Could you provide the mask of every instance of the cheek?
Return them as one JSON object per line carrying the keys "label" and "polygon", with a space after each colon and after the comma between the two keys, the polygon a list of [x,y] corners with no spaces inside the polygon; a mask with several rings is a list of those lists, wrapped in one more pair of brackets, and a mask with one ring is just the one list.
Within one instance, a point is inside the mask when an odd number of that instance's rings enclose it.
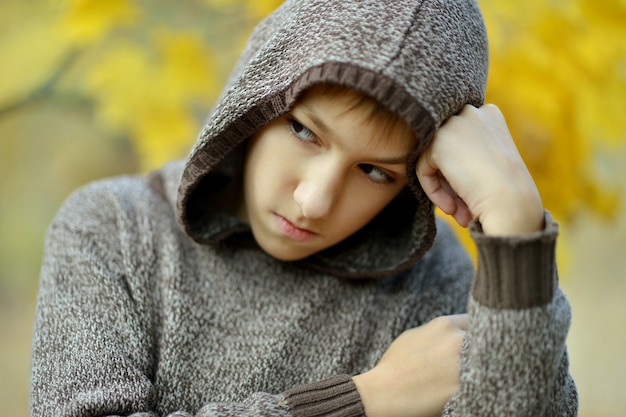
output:
{"label": "cheek", "polygon": [[338,230],[347,236],[355,232],[367,224],[377,215],[398,195],[401,190],[395,188],[388,190],[382,190],[376,187],[372,189],[364,189],[365,187],[352,186],[347,190],[341,205],[335,213],[335,224]]}
{"label": "cheek", "polygon": [[250,144],[245,165],[244,186],[247,198],[254,197],[255,200],[262,199],[272,199],[274,194],[280,189],[285,187],[290,180],[290,173],[294,171],[290,165],[293,159],[286,157],[284,147],[279,146],[275,143],[276,139],[266,135],[255,139]]}

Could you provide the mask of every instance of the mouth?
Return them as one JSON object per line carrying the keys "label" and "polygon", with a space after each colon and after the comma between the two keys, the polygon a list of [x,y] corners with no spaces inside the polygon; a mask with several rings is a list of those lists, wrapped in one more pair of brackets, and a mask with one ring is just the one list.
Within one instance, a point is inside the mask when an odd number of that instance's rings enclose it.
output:
{"label": "mouth", "polygon": [[274,213],[274,220],[279,231],[284,235],[291,239],[299,242],[303,242],[308,241],[316,237],[318,234],[312,231],[298,227],[291,222],[287,219],[279,215]]}

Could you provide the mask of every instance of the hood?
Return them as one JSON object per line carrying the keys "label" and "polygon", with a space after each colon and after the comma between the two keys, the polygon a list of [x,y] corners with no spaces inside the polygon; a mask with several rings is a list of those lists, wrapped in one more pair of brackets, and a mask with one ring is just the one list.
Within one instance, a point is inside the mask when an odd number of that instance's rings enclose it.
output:
{"label": "hood", "polygon": [[206,195],[215,192],[237,174],[241,167],[242,144],[264,125],[289,111],[306,88],[321,83],[339,84],[373,97],[411,126],[419,140],[407,166],[408,188],[374,220],[351,238],[304,261],[312,267],[344,277],[381,277],[399,272],[420,259],[432,244],[435,236],[433,207],[421,189],[414,172],[418,155],[428,145],[439,126],[468,103],[477,106],[483,105],[488,63],[487,37],[480,12],[474,0],[288,0],[257,26],[186,162],[179,186],[176,207],[179,222],[186,233],[197,242],[210,244],[229,234],[228,229],[241,231],[243,226],[234,219],[221,218],[219,228],[215,228],[215,212],[203,204]]}

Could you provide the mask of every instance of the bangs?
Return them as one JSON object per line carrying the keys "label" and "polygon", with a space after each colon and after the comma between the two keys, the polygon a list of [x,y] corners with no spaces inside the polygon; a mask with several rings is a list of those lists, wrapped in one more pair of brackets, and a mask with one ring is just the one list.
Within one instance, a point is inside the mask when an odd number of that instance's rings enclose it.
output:
{"label": "bangs", "polygon": [[336,84],[319,84],[312,87],[309,91],[314,89],[317,93],[341,100],[345,100],[347,104],[346,113],[358,111],[365,114],[365,121],[376,127],[378,131],[377,140],[379,141],[397,137],[406,140],[415,140],[416,136],[410,126],[401,118],[387,109],[375,99],[367,95],[347,87]]}

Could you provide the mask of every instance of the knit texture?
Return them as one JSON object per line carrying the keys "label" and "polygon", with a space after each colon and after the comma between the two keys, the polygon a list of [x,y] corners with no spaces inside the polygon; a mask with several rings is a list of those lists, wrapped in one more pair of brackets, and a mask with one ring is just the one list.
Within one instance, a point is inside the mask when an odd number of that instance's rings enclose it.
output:
{"label": "knit texture", "polygon": [[[167,417],[345,417],[364,416],[364,409],[351,376],[371,370],[400,333],[443,315],[469,312],[471,323],[460,357],[460,389],[442,411],[448,416],[573,416],[577,411],[576,389],[568,371],[565,342],[570,320],[570,306],[559,288],[553,254],[558,228],[548,215],[544,232],[508,238],[485,237],[476,226],[473,232],[481,260],[475,277],[472,262],[444,222],[438,222],[413,173],[416,159],[441,123],[465,104],[482,104],[487,65],[486,40],[480,13],[473,1],[289,0],[258,26],[188,160],[172,163],[147,176],[129,176],[97,181],[70,195],[48,230],[37,303],[32,352],[31,417],[76,417],[99,416]],[[247,137],[292,107],[306,87],[322,82],[338,83],[370,95],[410,124],[420,140],[408,162],[409,186],[376,219],[344,242],[299,262],[283,262],[269,256],[254,241],[248,225],[217,206],[212,198],[239,174]]]}
{"label": "knit texture", "polygon": [[[443,222],[439,224],[437,238],[428,253],[406,273],[375,280],[343,280],[301,265],[276,261],[246,241],[209,246],[194,243],[179,230],[173,208],[180,163],[162,170],[162,194],[155,192],[142,177],[124,177],[98,182],[81,189],[68,199],[49,230],[42,270],[33,344],[31,416],[102,416],[353,416],[362,414],[357,392],[348,377],[372,369],[392,341],[405,329],[421,325],[438,316],[466,311],[473,264]],[[471,327],[461,357],[461,390],[447,405],[448,416],[484,415],[575,416],[576,391],[568,371],[565,340],[569,323],[569,304],[552,279],[554,296],[544,305],[529,308],[503,309],[470,301]],[[534,252],[549,231],[535,239],[526,240],[512,256]],[[476,282],[488,278],[479,274]],[[509,239],[498,239],[505,246]]]}
{"label": "knit texture", "polygon": [[301,386],[288,390],[285,394],[286,399],[285,402],[295,415],[305,417],[328,416],[333,416],[358,417],[364,415],[364,410],[359,395],[353,382],[350,376],[346,375],[341,375],[319,382]]}
{"label": "knit texture", "polygon": [[[470,228],[473,237],[478,247],[480,247],[478,265],[480,279],[474,280],[472,288],[472,293],[476,300],[487,306],[501,308],[524,308],[545,305],[553,298],[556,285],[555,245],[558,234],[558,227],[549,215],[545,222],[546,226],[542,232],[533,233],[508,239],[504,242],[500,239],[484,235],[478,222],[474,222]],[[528,242],[534,242],[530,251]]]}
{"label": "knit texture", "polygon": [[[425,253],[434,239],[435,229],[432,205],[419,186],[414,170],[418,154],[426,147],[440,124],[468,103],[478,106],[483,103],[488,63],[486,34],[480,11],[473,0],[412,0],[408,1],[352,0],[289,0],[256,28],[224,91],[187,161],[180,186],[177,207],[179,220],[187,233],[198,242],[208,242],[210,238],[205,232],[207,208],[198,209],[204,196],[237,172],[237,153],[241,144],[262,126],[288,111],[307,88],[319,83],[341,84],[371,96],[412,126],[419,141],[408,162],[407,173],[412,196],[403,195],[373,222],[361,230],[358,236],[343,243],[340,249],[323,252],[310,259],[310,266],[337,275],[362,277],[363,271],[372,277],[386,276],[407,269]],[[364,257],[372,248],[382,256]],[[220,176],[219,182],[207,177]]]}
{"label": "knit texture", "polygon": [[[471,263],[448,229],[442,228],[432,249],[410,272],[380,280],[343,280],[296,264],[277,261],[249,243],[200,246],[185,236],[178,227],[171,203],[148,187],[142,177],[126,177],[98,182],[78,191],[65,204],[49,230],[38,301],[33,350],[32,416],[126,415],[141,411],[160,417],[180,410],[197,416],[256,415],[301,415],[303,393],[293,388],[340,375],[354,375],[372,368],[399,333],[440,315],[464,312],[471,278]],[[320,390],[314,385],[303,404],[333,402],[340,396],[331,389]],[[178,177],[180,166],[170,166],[163,173],[171,178]],[[351,384],[348,403],[357,398]],[[345,406],[346,415],[352,415],[354,407]],[[176,181],[165,179],[166,189]],[[291,400],[284,403],[284,391]]]}

